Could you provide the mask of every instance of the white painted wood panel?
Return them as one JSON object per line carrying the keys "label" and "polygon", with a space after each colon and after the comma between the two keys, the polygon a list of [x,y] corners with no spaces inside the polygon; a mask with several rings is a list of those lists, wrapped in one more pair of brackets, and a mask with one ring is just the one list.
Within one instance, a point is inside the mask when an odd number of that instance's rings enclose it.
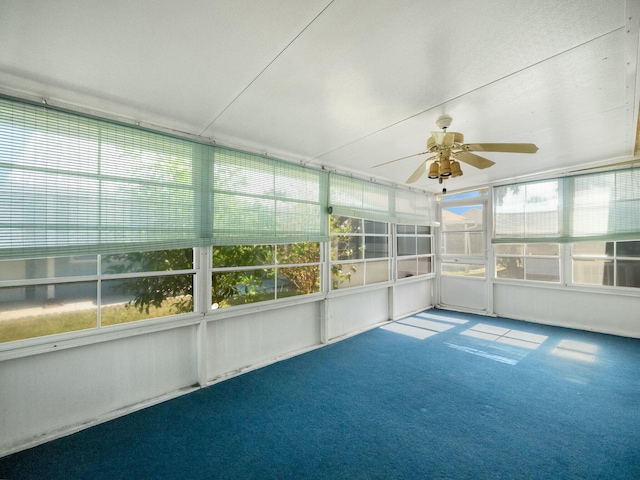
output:
{"label": "white painted wood panel", "polygon": [[387,288],[361,291],[345,296],[337,296],[330,299],[329,304],[328,333],[328,339],[331,340],[352,333],[369,328],[381,322],[389,320],[389,297]]}
{"label": "white painted wood panel", "polygon": [[540,323],[625,336],[640,338],[640,297],[628,295],[597,293],[592,291],[556,288],[539,288],[521,285],[494,284],[494,312],[500,316]]}
{"label": "white painted wood panel", "polygon": [[408,283],[399,283],[394,287],[393,302],[393,318],[398,318],[432,307],[432,285],[433,279],[423,279],[425,280]]}
{"label": "white painted wood panel", "polygon": [[319,302],[313,302],[239,316],[226,318],[209,322],[207,328],[207,379],[212,381],[246,371],[278,360],[284,357],[320,344],[320,311]]}
{"label": "white painted wood panel", "polygon": [[91,424],[118,411],[180,390],[196,383],[195,338],[195,327],[184,327],[37,355],[0,362],[0,390],[1,394],[0,423],[0,453],[10,451],[17,446],[48,439],[70,428]]}
{"label": "white painted wood panel", "polygon": [[468,310],[480,312],[485,312],[487,309],[487,300],[485,279],[469,277],[450,276],[442,275],[440,281],[441,288],[440,297],[440,304],[447,308]]}

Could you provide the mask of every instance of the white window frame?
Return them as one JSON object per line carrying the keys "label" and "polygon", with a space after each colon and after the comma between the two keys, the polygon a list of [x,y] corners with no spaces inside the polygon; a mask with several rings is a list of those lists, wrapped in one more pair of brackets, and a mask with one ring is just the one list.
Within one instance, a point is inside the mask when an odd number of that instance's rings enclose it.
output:
{"label": "white window frame", "polygon": [[[329,248],[333,249],[333,239],[336,237],[348,237],[361,239],[358,243],[361,249],[361,257],[356,259],[330,259],[330,268],[332,272],[334,266],[343,266],[349,268],[358,266],[362,268],[362,282],[355,285],[344,285],[337,288],[333,288],[333,277],[331,274],[330,290],[335,291],[350,288],[364,287],[372,285],[378,285],[393,280],[392,271],[392,266],[395,255],[392,246],[392,224],[386,222],[371,220],[355,217],[350,217],[343,215],[337,215],[337,217],[344,217],[359,221],[362,225],[362,232],[331,232],[331,244]],[[386,238],[387,250],[387,256],[383,257],[375,257],[367,258],[366,253],[366,237]],[[376,282],[367,282],[367,265],[372,263],[387,261],[387,280]],[[370,233],[366,231],[367,222],[383,224],[386,225],[386,233]]]}
{"label": "white window frame", "polygon": [[[554,242],[545,242],[543,243],[507,243],[494,245],[493,253],[494,273],[494,279],[501,282],[531,282],[555,285],[562,284],[564,275],[563,272],[563,250],[562,245]],[[558,281],[532,279],[528,277],[528,264],[527,259],[546,259],[558,261]],[[522,259],[524,278],[518,278],[498,277],[498,258],[518,258]],[[532,254],[527,251],[529,246],[542,245],[555,245],[558,249],[558,255],[546,255]],[[500,246],[507,246],[516,245],[522,247],[522,254],[502,254],[496,253],[496,249]]]}
{"label": "white window frame", "polygon": [[[394,235],[393,245],[395,246],[394,255],[394,272],[396,280],[401,281],[412,278],[421,277],[435,276],[436,267],[435,262],[435,255],[433,237],[433,231],[432,227],[412,224],[395,224],[393,229]],[[398,269],[398,263],[403,260],[415,260],[417,265],[418,259],[430,258],[430,271],[425,273],[419,273],[416,269],[416,274],[407,276],[400,277]],[[400,238],[415,238],[416,244],[416,253],[407,255],[400,255],[398,246]],[[418,253],[418,238],[424,238],[428,239],[430,254]],[[413,227],[413,233],[399,233],[399,227]],[[427,228],[429,233],[419,233],[417,229]]]}
{"label": "white window frame", "polygon": [[[640,239],[635,240],[616,240],[596,242],[589,243],[601,243],[605,245],[608,243],[613,243],[613,255],[601,254],[603,255],[575,254],[575,243],[570,244],[570,262],[567,268],[569,268],[567,277],[570,279],[571,285],[581,287],[586,287],[602,289],[606,291],[614,290],[619,291],[636,292],[640,295],[640,286],[636,287],[630,286],[622,286],[618,285],[618,261],[634,261],[640,263],[640,257],[626,256],[618,256],[618,244],[630,241],[640,241]],[[578,283],[574,281],[574,266],[575,260],[596,260],[611,261],[613,266],[612,274],[613,284],[611,285],[584,283]]]}

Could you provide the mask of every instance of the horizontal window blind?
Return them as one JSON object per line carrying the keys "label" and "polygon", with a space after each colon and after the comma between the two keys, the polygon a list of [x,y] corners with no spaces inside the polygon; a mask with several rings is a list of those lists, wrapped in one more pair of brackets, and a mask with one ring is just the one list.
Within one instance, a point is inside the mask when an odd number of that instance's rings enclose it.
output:
{"label": "horizontal window blind", "polygon": [[617,171],[569,177],[565,181],[567,185],[566,189],[571,198],[566,207],[570,232],[571,241],[590,240],[590,241],[636,239],[640,238],[640,169],[628,169]]}
{"label": "horizontal window blind", "polygon": [[193,182],[193,163],[201,160],[193,157],[193,149],[189,142],[125,126],[0,98],[0,258],[28,258],[89,253],[111,253],[143,249],[191,247],[197,241],[198,231],[195,224],[194,209],[198,202]]}
{"label": "horizontal window blind", "polygon": [[395,196],[395,214],[398,223],[421,225],[436,225],[435,218],[436,203],[435,196],[406,190],[396,189]]}
{"label": "horizontal window blind", "polygon": [[330,174],[330,188],[329,201],[333,214],[378,221],[391,222],[396,222],[392,209],[392,201],[394,193],[391,187],[379,184],[374,184],[360,179],[334,174]]}
{"label": "horizontal window blind", "polygon": [[333,214],[378,221],[394,223],[405,223],[427,225],[432,223],[435,218],[435,200],[433,196],[392,187],[338,174],[330,174],[329,201]]}
{"label": "horizontal window blind", "polygon": [[494,206],[493,216],[494,220],[493,242],[510,242],[517,238],[519,243],[525,240],[529,242],[556,239],[561,235],[562,207],[560,192],[561,184],[557,179],[538,182],[524,183],[495,187],[493,192]]}
{"label": "horizontal window blind", "polygon": [[562,242],[592,241],[640,238],[640,168],[565,177],[556,179],[494,187],[494,243],[525,243],[545,241]]}
{"label": "horizontal window blind", "polygon": [[428,225],[434,218],[435,201],[431,196],[386,186],[264,157],[12,99],[0,97],[0,259],[31,258],[183,248],[205,245],[280,243],[329,240],[327,206],[331,204],[336,214],[381,221]]}
{"label": "horizontal window blind", "polygon": [[214,151],[210,182],[210,210],[213,216],[210,220],[212,227],[210,234],[211,242],[218,245],[245,244],[288,243],[307,241],[328,241],[327,193],[328,172],[311,169],[294,164],[218,147]]}
{"label": "horizontal window blind", "polygon": [[31,258],[193,247],[202,245],[276,243],[328,240],[327,212],[328,173],[294,164],[204,144],[142,129],[0,97],[0,259]]}

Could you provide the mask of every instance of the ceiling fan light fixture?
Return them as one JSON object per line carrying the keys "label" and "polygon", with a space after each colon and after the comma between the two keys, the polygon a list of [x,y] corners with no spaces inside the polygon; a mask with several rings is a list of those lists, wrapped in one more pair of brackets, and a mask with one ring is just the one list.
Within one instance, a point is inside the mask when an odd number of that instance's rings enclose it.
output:
{"label": "ceiling fan light fixture", "polygon": [[440,177],[440,172],[439,174],[440,167],[437,161],[434,161],[431,165],[429,169],[428,176],[428,178],[432,179],[436,179]]}
{"label": "ceiling fan light fixture", "polygon": [[458,177],[463,175],[463,171],[461,169],[459,162],[455,160],[452,160],[450,164],[451,170],[451,177],[453,178]]}
{"label": "ceiling fan light fixture", "polygon": [[451,163],[449,159],[442,159],[440,163],[439,176],[442,177],[448,177],[452,175]]}
{"label": "ceiling fan light fixture", "polygon": [[[449,115],[442,115],[437,119],[436,125],[443,130],[439,132],[432,131],[426,142],[427,151],[406,156],[382,163],[374,166],[374,168],[409,158],[429,154],[433,155],[420,163],[414,173],[406,180],[407,184],[416,183],[426,172],[429,179],[438,179],[440,183],[449,178],[455,178],[463,175],[459,161],[478,169],[484,169],[492,166],[496,163],[473,152],[532,153],[538,152],[538,147],[531,143],[464,143],[464,134],[457,132],[447,132],[447,128],[451,125],[452,119]],[[433,158],[433,163],[429,163]]]}

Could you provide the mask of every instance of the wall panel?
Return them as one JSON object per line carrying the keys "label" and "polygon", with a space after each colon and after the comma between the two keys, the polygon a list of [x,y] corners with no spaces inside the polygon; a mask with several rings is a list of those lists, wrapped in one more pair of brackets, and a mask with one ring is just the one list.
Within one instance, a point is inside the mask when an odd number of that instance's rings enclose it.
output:
{"label": "wall panel", "polygon": [[3,407],[0,411],[0,452],[11,450],[15,447],[26,444],[75,426],[92,423],[119,411],[177,391],[195,384],[197,380],[195,354],[195,327],[191,326],[146,334],[0,362],[0,389]]}
{"label": "wall panel", "polygon": [[389,320],[389,296],[387,286],[376,290],[354,291],[347,295],[336,296],[329,299],[328,334],[328,339],[331,340],[342,336],[369,328],[381,322]]}
{"label": "wall panel", "polygon": [[584,290],[583,291],[565,288],[546,288],[518,285],[494,284],[494,313],[499,316],[565,327],[640,338],[640,297],[627,295],[600,293]]}
{"label": "wall panel", "polygon": [[273,362],[280,358],[320,344],[320,302],[313,302],[211,321],[207,324],[207,379],[211,381]]}
{"label": "wall panel", "polygon": [[403,283],[399,283],[394,287],[393,302],[393,318],[396,319],[431,307],[432,303],[432,285],[433,279],[423,279],[425,280]]}

